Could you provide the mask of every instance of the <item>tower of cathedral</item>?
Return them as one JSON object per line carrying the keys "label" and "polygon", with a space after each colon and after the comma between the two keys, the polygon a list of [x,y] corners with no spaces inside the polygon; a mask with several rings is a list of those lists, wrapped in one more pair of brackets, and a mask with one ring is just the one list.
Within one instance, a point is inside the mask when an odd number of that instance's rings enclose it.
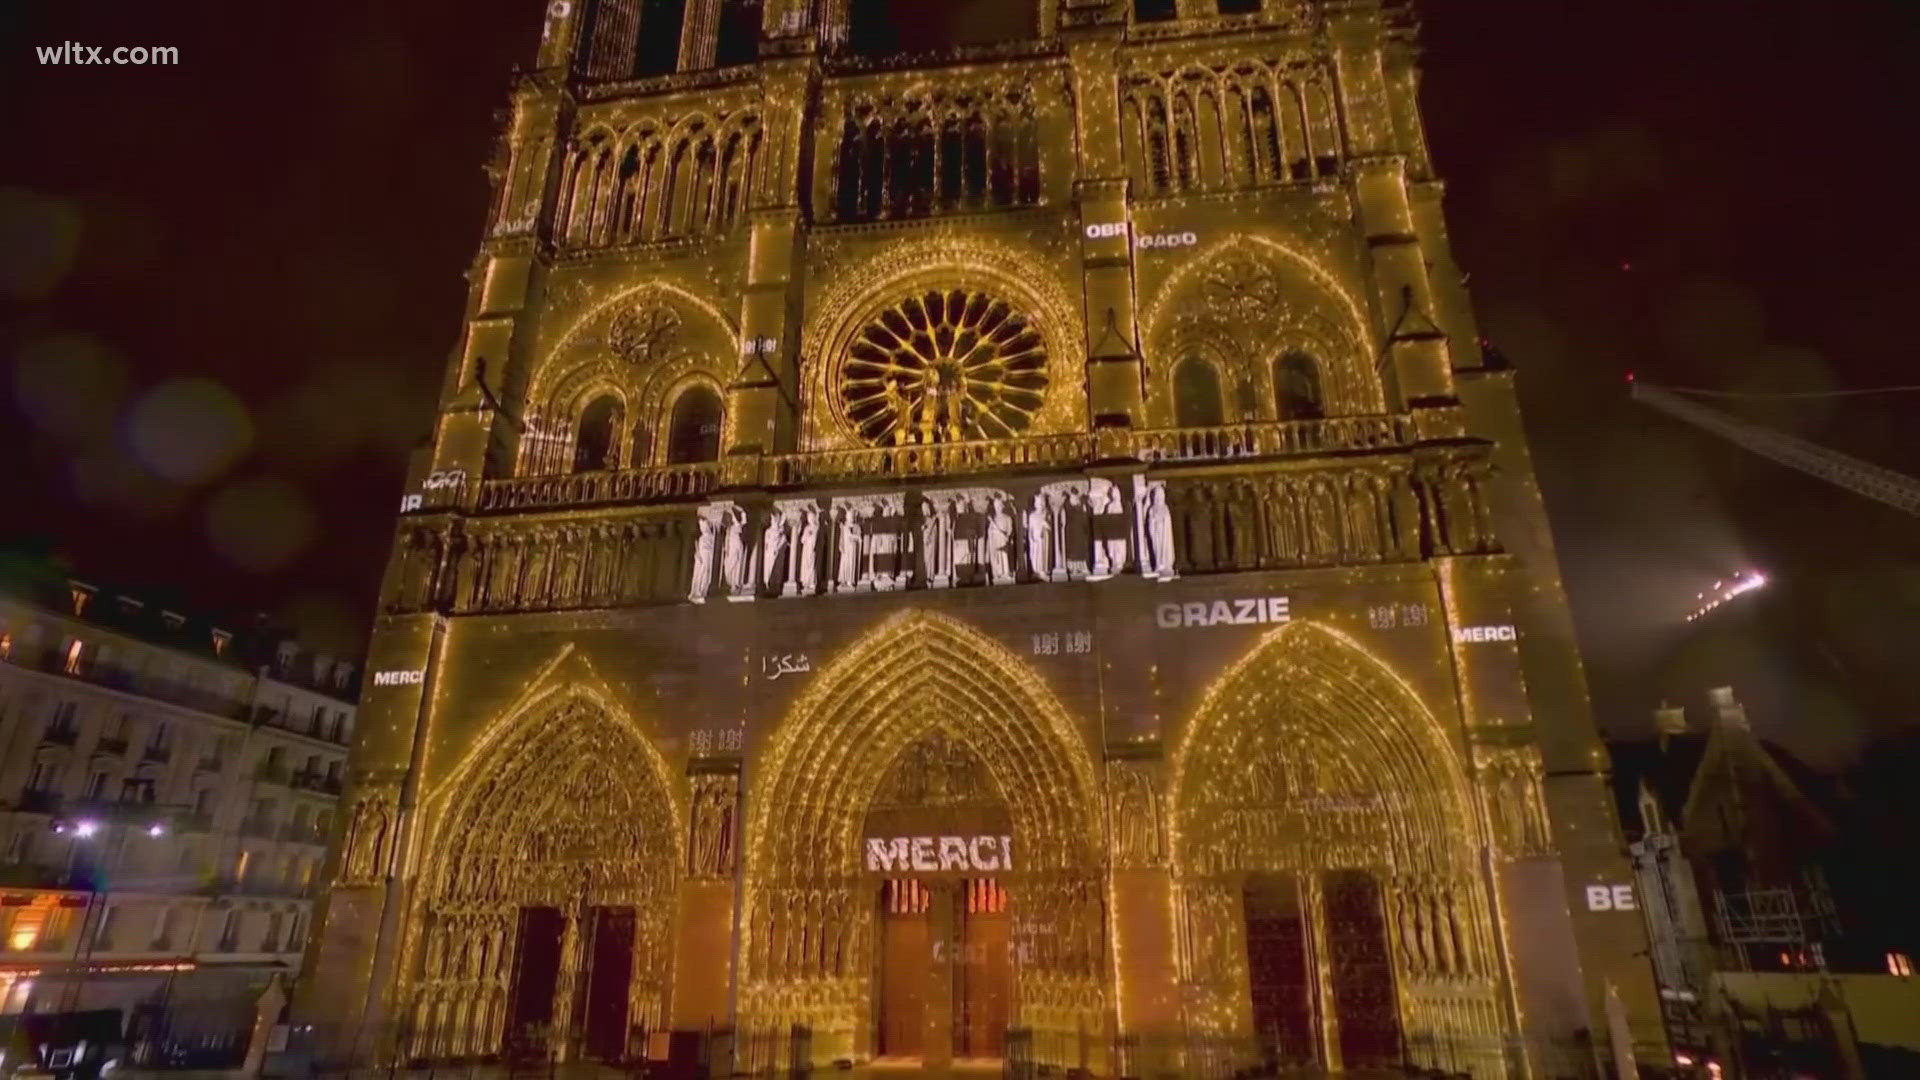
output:
{"label": "tower of cathedral", "polygon": [[295,1013],[336,1057],[423,1062],[668,1057],[700,1038],[735,1065],[1006,1058],[1109,1076],[1258,1065],[1339,1071],[1424,1064],[1491,1077],[1581,1075],[1620,1053],[1662,1054],[1659,1013],[1565,601],[1517,410],[1512,373],[1482,356],[1420,122],[1414,20],[1397,0],[550,0],[490,168],[494,194],[432,440],[411,469],[381,603],[329,897]]}

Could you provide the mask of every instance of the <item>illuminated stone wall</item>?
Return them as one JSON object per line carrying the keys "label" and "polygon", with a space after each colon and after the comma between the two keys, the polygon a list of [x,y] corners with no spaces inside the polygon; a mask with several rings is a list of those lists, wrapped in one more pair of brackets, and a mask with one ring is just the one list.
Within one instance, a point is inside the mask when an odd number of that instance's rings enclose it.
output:
{"label": "illuminated stone wall", "polygon": [[[643,6],[605,2],[588,45],[574,4],[551,5],[538,70],[521,77],[492,167],[496,197],[432,446],[411,473],[385,587],[334,889],[300,1007],[343,1052],[440,1060],[498,1053],[508,1032],[521,909],[563,912],[550,1051],[578,1055],[590,909],[635,910],[626,1020],[649,1030],[806,1026],[817,1062],[875,1053],[878,906],[864,841],[879,820],[1005,833],[1014,868],[999,874],[1017,934],[1010,1018],[1048,1062],[1111,1072],[1118,1053],[1215,1053],[1353,1068],[1403,1058],[1504,1076],[1591,1040],[1664,1053],[1638,919],[1585,908],[1586,887],[1627,883],[1580,668],[1507,372],[1483,369],[1418,123],[1411,23],[1398,3],[1281,3],[1236,16],[1182,0],[1176,19],[1141,23],[1124,4],[1065,0],[1038,6],[1039,38],[915,62],[850,56],[845,6],[766,4],[758,64],[711,71],[713,4],[689,4],[678,74],[631,80],[615,60]],[[1276,998],[1264,950],[1268,908],[1296,932],[1301,983]]]}

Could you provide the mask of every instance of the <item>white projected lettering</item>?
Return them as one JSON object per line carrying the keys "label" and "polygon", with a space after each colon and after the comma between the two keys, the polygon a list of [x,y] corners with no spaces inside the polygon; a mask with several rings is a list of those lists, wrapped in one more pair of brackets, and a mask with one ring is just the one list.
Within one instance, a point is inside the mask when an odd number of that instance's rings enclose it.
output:
{"label": "white projected lettering", "polygon": [[950,836],[873,837],[866,839],[865,866],[870,873],[952,873],[1009,871],[1014,869],[1010,836],[981,835],[968,837]]}
{"label": "white projected lettering", "polygon": [[1163,629],[1241,625],[1276,624],[1290,622],[1289,599],[1285,596],[1159,604],[1155,609],[1156,624]]}

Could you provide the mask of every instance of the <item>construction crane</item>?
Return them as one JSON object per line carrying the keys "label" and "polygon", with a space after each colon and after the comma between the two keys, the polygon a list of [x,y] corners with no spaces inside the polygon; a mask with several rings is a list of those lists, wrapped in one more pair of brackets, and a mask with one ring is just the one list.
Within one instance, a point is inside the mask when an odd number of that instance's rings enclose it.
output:
{"label": "construction crane", "polygon": [[1911,515],[1920,516],[1920,480],[1808,442],[1798,438],[1739,419],[1689,400],[1673,391],[1635,381],[1629,373],[1632,399],[1721,437],[1755,453]]}

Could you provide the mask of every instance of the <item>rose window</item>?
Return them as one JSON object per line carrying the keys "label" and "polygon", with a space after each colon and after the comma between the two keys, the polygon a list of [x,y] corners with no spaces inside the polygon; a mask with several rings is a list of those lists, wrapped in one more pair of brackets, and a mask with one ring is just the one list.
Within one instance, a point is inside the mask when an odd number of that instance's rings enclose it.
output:
{"label": "rose window", "polygon": [[908,296],[884,310],[859,331],[842,366],[838,390],[844,412],[865,439],[880,444],[928,443],[1011,436],[1026,430],[1040,407],[1048,384],[1045,342],[1029,320],[1005,301],[975,291],[955,289]]}

